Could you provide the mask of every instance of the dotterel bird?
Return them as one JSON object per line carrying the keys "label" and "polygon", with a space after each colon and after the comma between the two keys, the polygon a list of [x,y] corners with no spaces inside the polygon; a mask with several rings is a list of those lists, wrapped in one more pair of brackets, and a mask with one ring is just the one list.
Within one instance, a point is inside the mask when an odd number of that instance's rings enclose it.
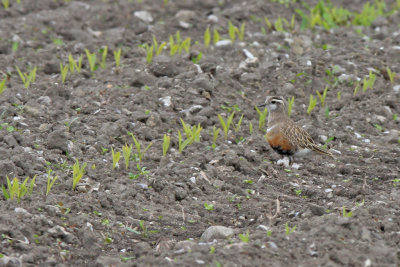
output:
{"label": "dotterel bird", "polygon": [[310,152],[316,152],[334,158],[330,152],[319,147],[312,138],[304,129],[300,127],[288,116],[284,99],[282,97],[274,96],[267,96],[265,103],[260,106],[267,106],[268,110],[267,133],[266,138],[271,147],[279,154],[289,156],[290,162],[292,161],[292,157],[300,157],[304,156]]}

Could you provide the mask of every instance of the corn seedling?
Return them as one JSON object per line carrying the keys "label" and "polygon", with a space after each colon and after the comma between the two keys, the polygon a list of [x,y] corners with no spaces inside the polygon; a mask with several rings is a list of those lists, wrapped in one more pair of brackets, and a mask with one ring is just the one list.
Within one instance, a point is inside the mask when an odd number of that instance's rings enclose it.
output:
{"label": "corn seedling", "polygon": [[187,37],[189,38],[186,38],[180,45],[178,51],[180,56],[181,54],[183,49],[187,54],[189,54],[191,45],[191,38]]}
{"label": "corn seedling", "polygon": [[220,39],[220,35],[217,29],[215,28],[214,27],[213,36],[213,40],[214,46],[219,40],[220,42],[221,37]]}
{"label": "corn seedling", "polygon": [[326,86],[322,94],[318,91],[316,91],[318,97],[321,103],[321,106],[324,107],[325,105],[325,101],[327,93],[329,87],[327,86]]}
{"label": "corn seedling", "polygon": [[112,162],[113,160],[112,167],[113,171],[119,164],[118,164],[120,159],[121,153],[119,152],[115,152],[113,148],[111,148],[112,154]]}
{"label": "corn seedling", "polygon": [[326,107],[325,110],[325,116],[328,121],[329,118],[329,113],[330,115],[329,107]]}
{"label": "corn seedling", "polygon": [[396,73],[392,72],[390,68],[388,66],[387,69],[386,67],[387,73],[389,77],[389,79],[392,84],[394,83],[394,78],[395,80]]}
{"label": "corn seedling", "polygon": [[244,21],[241,25],[240,29],[236,27],[235,28],[239,40],[242,41],[244,40],[245,29],[245,25]]}
{"label": "corn seedling", "polygon": [[317,98],[314,98],[312,94],[310,94],[309,103],[307,110],[307,114],[310,115],[313,110],[316,106],[317,102]]}
{"label": "corn seedling", "polygon": [[2,3],[5,10],[6,8],[6,11],[9,7],[9,0],[2,0]]}
{"label": "corn seedling", "polygon": [[132,150],[132,143],[129,147],[126,143],[122,148],[124,160],[125,160],[125,165],[127,171],[129,167],[129,163]]}
{"label": "corn seedling", "polygon": [[200,140],[200,134],[203,128],[200,125],[200,123],[196,126],[197,125],[193,126],[188,125],[182,120],[184,119],[180,119],[185,133],[187,138],[192,140],[191,141],[190,144],[194,141],[195,142],[199,142]]}
{"label": "corn seedling", "polygon": [[273,26],[269,19],[265,16],[264,15],[264,20],[269,30],[272,30],[272,26]]}
{"label": "corn seedling", "polygon": [[288,115],[290,118],[292,111],[292,110],[294,103],[295,98],[293,95],[292,97],[288,99]]}
{"label": "corn seedling", "polygon": [[236,36],[236,28],[231,22],[230,20],[228,23],[228,32],[230,39],[232,43],[235,42]]}
{"label": "corn seedling", "polygon": [[285,226],[285,233],[287,236],[294,232],[296,230],[297,226],[291,227],[287,224],[289,223],[286,223]]}
{"label": "corn seedling", "polygon": [[153,34],[153,43],[155,54],[157,57],[160,53],[161,54],[162,51],[166,45],[166,42],[164,42],[159,45],[155,36]]}
{"label": "corn seedling", "polygon": [[88,60],[89,66],[90,71],[93,73],[95,72],[97,68],[96,61],[96,57],[97,57],[95,52],[91,53],[88,49],[85,49],[85,52]]}
{"label": "corn seedling", "polygon": [[216,146],[216,141],[218,137],[219,133],[221,129],[219,128],[215,128],[217,127],[213,126],[213,138],[212,149],[215,150]]}
{"label": "corn seedling", "polygon": [[53,171],[49,167],[47,170],[47,184],[46,191],[46,195],[47,197],[51,190],[51,189],[58,178],[58,176],[53,176],[51,175]]}
{"label": "corn seedling", "polygon": [[369,73],[368,80],[367,77],[364,77],[363,82],[363,92],[367,92],[366,91],[368,88],[373,89],[374,84],[376,79],[376,74],[374,74],[371,70]]}
{"label": "corn seedling", "polygon": [[295,15],[293,14],[289,24],[288,20],[285,19],[287,18],[283,18],[283,21],[288,29],[291,31],[295,30],[294,29],[295,19]]}
{"label": "corn seedling", "polygon": [[234,116],[235,115],[235,111],[233,111],[231,115],[228,117],[226,121],[223,118],[220,114],[218,114],[218,118],[222,127],[224,134],[224,139],[227,140],[228,138],[228,132]]}
{"label": "corn seedling", "polygon": [[60,63],[60,70],[62,83],[64,83],[66,79],[68,72],[69,66],[66,64],[64,67],[62,63]]}
{"label": "corn seedling", "polygon": [[170,144],[170,136],[166,135],[167,134],[164,134],[163,141],[163,147],[162,145],[163,151],[163,156],[165,157],[169,148]]}
{"label": "corn seedling", "polygon": [[31,82],[35,82],[36,78],[36,75],[37,67],[35,67],[31,70],[29,74],[25,73],[22,73],[18,66],[16,66],[17,71],[23,83],[25,88],[27,89],[29,86]]}
{"label": "corn seedling", "polygon": [[101,64],[99,64],[102,69],[106,69],[106,59],[108,52],[108,46],[103,46],[105,47],[102,47],[99,51],[102,57],[102,59],[100,63]]}
{"label": "corn seedling", "polygon": [[87,165],[87,163],[83,163],[81,167],[78,160],[76,160],[75,165],[74,163],[72,170],[73,168],[73,180],[72,189],[75,190],[76,186],[79,182],[83,176],[85,172],[85,169]]}
{"label": "corn seedling", "polygon": [[78,63],[75,61],[71,53],[68,57],[69,61],[70,72],[73,73],[75,72],[75,70],[79,73],[81,72],[83,56],[84,55],[80,55],[78,59]]}
{"label": "corn seedling", "polygon": [[250,136],[253,132],[253,125],[251,121],[249,124],[249,130]]}
{"label": "corn seedling", "polygon": [[188,138],[184,141],[183,141],[181,132],[180,131],[179,129],[178,132],[178,147],[179,153],[183,153],[182,152],[185,148],[188,145],[193,142],[192,138]]}
{"label": "corn seedling", "polygon": [[262,111],[261,112],[257,106],[255,106],[255,108],[259,116],[259,129],[264,132],[265,131],[264,128],[266,121],[266,119],[268,112],[267,108],[266,108]]}
{"label": "corn seedling", "polygon": [[283,32],[285,31],[283,27],[283,21],[280,16],[279,16],[277,20],[275,21],[274,26],[275,30],[279,32]]}
{"label": "corn seedling", "polygon": [[235,125],[234,130],[236,132],[238,132],[240,129],[244,115],[242,114],[237,124]]}
{"label": "corn seedling", "polygon": [[322,149],[323,147],[326,151],[328,148],[328,144],[334,140],[336,138],[333,136],[330,137],[326,139],[328,140],[326,140],[324,145],[322,145]]}
{"label": "corn seedling", "polygon": [[351,218],[352,216],[352,211],[347,212],[346,208],[344,206],[342,209],[342,216],[344,217]]}
{"label": "corn seedling", "polygon": [[204,33],[204,45],[207,49],[209,47],[211,39],[210,29],[208,26]]}
{"label": "corn seedling", "polygon": [[146,51],[146,61],[149,65],[152,61],[153,57],[153,53],[154,49],[153,45],[150,46],[146,44],[144,47]]}
{"label": "corn seedling", "polygon": [[202,54],[200,51],[196,57],[192,57],[192,59],[191,59],[194,64],[198,64],[201,59],[203,54]]}
{"label": "corn seedling", "polygon": [[338,91],[337,94],[337,100],[340,101],[341,99],[341,91]]}
{"label": "corn seedling", "polygon": [[141,149],[141,145],[140,143],[135,137],[132,133],[128,133],[131,135],[135,145],[136,146],[137,154],[140,163],[143,159],[145,154],[150,147],[151,147],[153,143],[149,143],[145,149],[143,150]]}
{"label": "corn seedling", "polygon": [[249,230],[247,230],[246,233],[243,234],[239,234],[239,237],[242,242],[247,243],[249,242]]}
{"label": "corn seedling", "polygon": [[35,175],[30,182],[29,187],[27,187],[27,183],[30,178],[28,176],[21,185],[19,179],[15,177],[11,182],[8,177],[9,176],[6,177],[7,181],[8,192],[4,185],[2,185],[2,190],[3,194],[7,201],[8,199],[12,200],[16,197],[18,204],[20,201],[26,194],[31,195],[32,193],[36,177],[36,175]]}
{"label": "corn seedling", "polygon": [[119,68],[120,66],[120,59],[122,50],[121,48],[116,51],[113,51],[113,52],[115,63],[116,68]]}
{"label": "corn seedling", "polygon": [[359,82],[358,84],[357,82],[355,89],[354,87],[353,96],[356,96],[359,90],[360,86]]}
{"label": "corn seedling", "polygon": [[0,95],[4,92],[5,88],[5,84],[7,79],[4,79],[4,80],[0,82]]}

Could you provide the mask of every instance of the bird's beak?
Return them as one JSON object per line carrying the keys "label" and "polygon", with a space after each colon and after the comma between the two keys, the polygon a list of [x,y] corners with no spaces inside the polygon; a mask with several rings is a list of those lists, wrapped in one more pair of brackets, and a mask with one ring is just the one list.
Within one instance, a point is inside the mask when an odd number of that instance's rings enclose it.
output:
{"label": "bird's beak", "polygon": [[259,108],[261,108],[266,106],[266,103],[265,103],[258,105]]}

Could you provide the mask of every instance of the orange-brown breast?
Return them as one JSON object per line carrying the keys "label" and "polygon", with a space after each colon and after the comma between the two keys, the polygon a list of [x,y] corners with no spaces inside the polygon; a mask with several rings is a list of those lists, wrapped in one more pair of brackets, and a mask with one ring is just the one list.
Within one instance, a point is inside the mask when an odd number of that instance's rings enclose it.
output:
{"label": "orange-brown breast", "polygon": [[279,132],[269,132],[271,133],[267,133],[266,138],[271,147],[279,153],[281,154],[290,155],[294,154],[296,151],[296,149],[284,135]]}

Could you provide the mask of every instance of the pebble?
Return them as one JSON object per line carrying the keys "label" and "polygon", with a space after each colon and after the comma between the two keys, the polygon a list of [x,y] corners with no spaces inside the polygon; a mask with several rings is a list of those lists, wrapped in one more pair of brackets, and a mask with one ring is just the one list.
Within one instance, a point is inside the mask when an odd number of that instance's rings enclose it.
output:
{"label": "pebble", "polygon": [[171,100],[171,96],[166,96],[158,99],[160,100],[158,101],[162,102],[165,107],[170,107],[172,103]]}
{"label": "pebble", "polygon": [[211,226],[205,230],[201,236],[201,240],[206,241],[211,241],[214,239],[225,239],[231,236],[235,233],[233,229],[228,227],[215,225],[217,226]]}
{"label": "pebble", "polygon": [[153,22],[153,19],[151,15],[148,11],[136,11],[135,13],[134,11],[134,16],[147,23],[149,23]]}
{"label": "pebble", "polygon": [[219,41],[215,44],[217,48],[218,47],[225,47],[230,46],[232,45],[232,41],[230,40],[221,40]]}
{"label": "pebble", "polygon": [[400,85],[395,85],[394,87],[393,85],[393,89],[395,92],[399,92],[400,90]]}

